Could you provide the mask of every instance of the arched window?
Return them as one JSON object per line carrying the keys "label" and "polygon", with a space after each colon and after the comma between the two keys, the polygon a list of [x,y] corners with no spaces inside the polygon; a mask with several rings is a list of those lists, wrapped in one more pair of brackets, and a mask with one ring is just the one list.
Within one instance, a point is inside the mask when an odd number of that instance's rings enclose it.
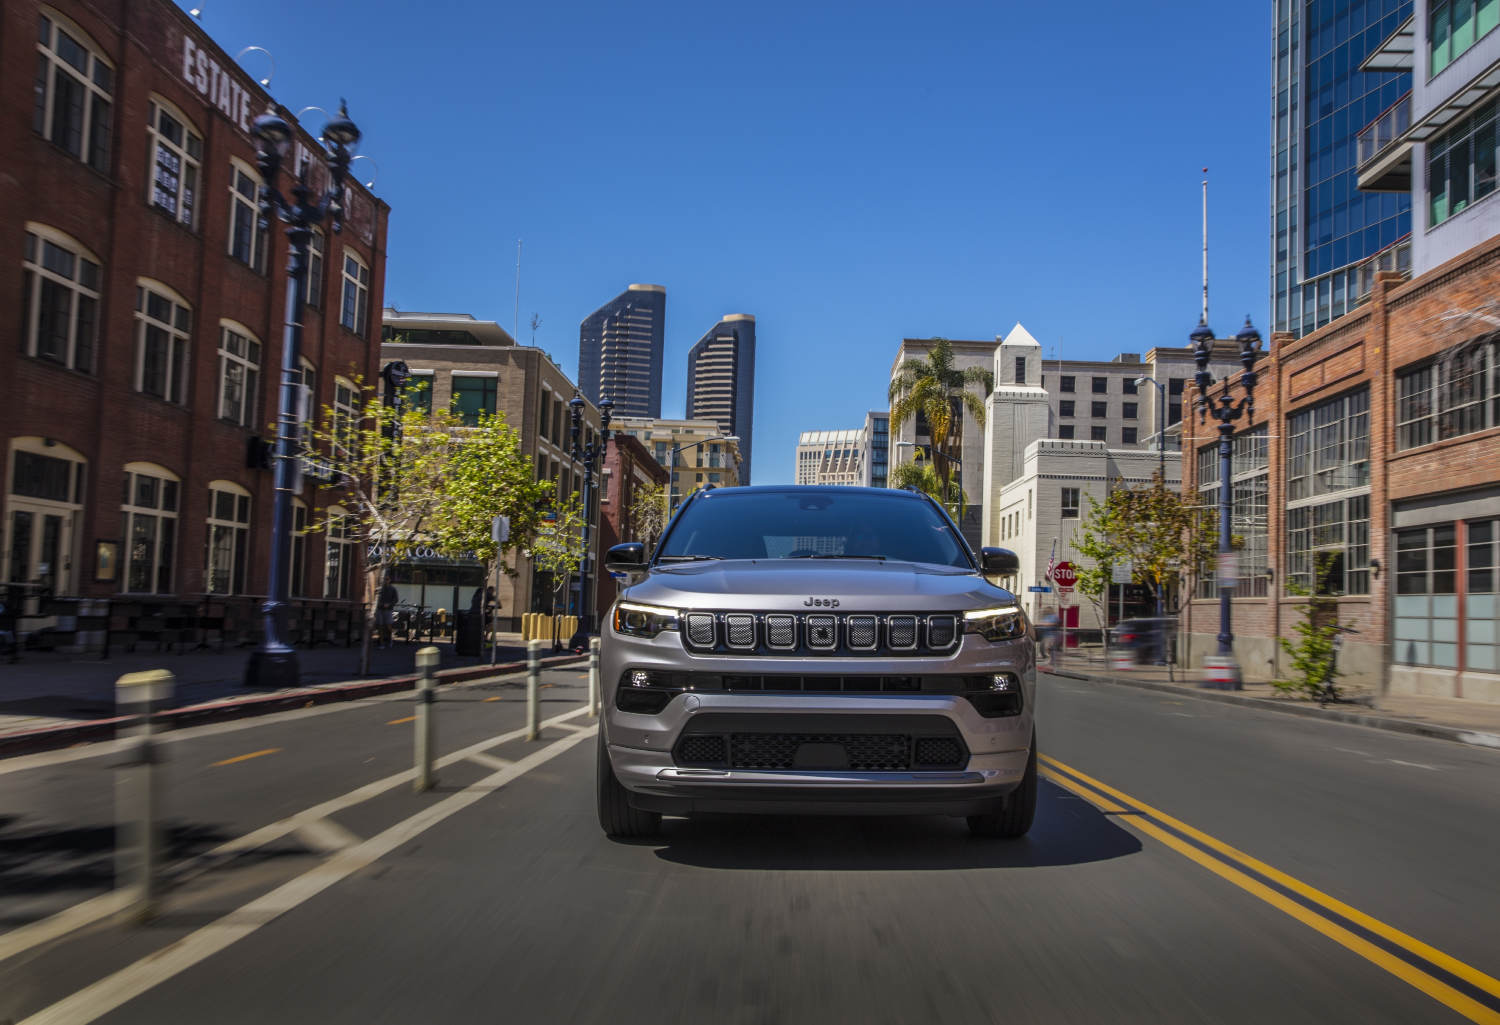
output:
{"label": "arched window", "polygon": [[245,589],[250,513],[250,496],[247,490],[233,482],[219,480],[210,483],[207,556],[205,575],[206,592],[218,594],[241,594]]}
{"label": "arched window", "polygon": [[114,68],[84,31],[66,18],[44,7],[40,13],[36,48],[38,53],[34,93],[34,129],[42,136],[100,172],[109,172]]}
{"label": "arched window", "polygon": [[344,249],[342,284],[342,302],[340,322],[344,327],[362,337],[366,334],[368,315],[370,272],[368,266],[350,250]]}
{"label": "arched window", "polygon": [[266,266],[266,242],[267,230],[262,228],[259,221],[259,192],[261,181],[259,174],[247,164],[231,157],[229,255],[263,274]]}
{"label": "arched window", "polygon": [[289,583],[288,590],[290,595],[299,597],[306,596],[306,560],[307,532],[309,516],[307,504],[300,499],[293,498],[292,503],[293,530],[290,549]]}
{"label": "arched window", "polygon": [[324,598],[347,599],[351,597],[353,588],[353,574],[355,523],[342,506],[331,506],[327,511],[327,538]]}
{"label": "arched window", "polygon": [[178,404],[185,403],[188,369],[189,338],[191,330],[191,309],[182,297],[160,282],[140,278],[137,288],[135,316],[138,336],[135,384],[138,391]]}
{"label": "arched window", "polygon": [[29,355],[92,374],[98,327],[98,308],[101,277],[99,260],[70,236],[41,224],[27,223],[23,265],[23,350]]}
{"label": "arched window", "polygon": [[5,539],[0,554],[5,560],[3,579],[12,583],[35,585],[53,594],[70,594],[78,576],[73,572],[77,535],[80,530],[87,462],[82,454],[51,438],[19,437],[12,440],[6,467]]}
{"label": "arched window", "polygon": [[322,305],[322,295],[324,271],[325,236],[321,229],[313,228],[309,241],[308,262],[305,279],[306,286],[304,300],[308,306],[318,307]]}
{"label": "arched window", "polygon": [[219,390],[218,413],[220,418],[242,426],[256,426],[261,359],[261,344],[248,329],[235,321],[223,320],[220,324],[219,363]]}
{"label": "arched window", "polygon": [[120,590],[132,593],[171,593],[175,558],[180,479],[170,471],[154,463],[137,462],[126,465],[122,501],[122,530],[125,548],[125,572]]}
{"label": "arched window", "polygon": [[195,227],[203,143],[201,136],[182,112],[160,97],[153,95],[149,101],[148,130],[152,176],[147,197],[149,202],[189,228]]}
{"label": "arched window", "polygon": [[336,441],[336,455],[340,458],[348,458],[356,451],[356,436],[359,428],[360,414],[359,406],[360,392],[354,382],[341,376],[336,376],[332,407],[333,419],[333,431]]}

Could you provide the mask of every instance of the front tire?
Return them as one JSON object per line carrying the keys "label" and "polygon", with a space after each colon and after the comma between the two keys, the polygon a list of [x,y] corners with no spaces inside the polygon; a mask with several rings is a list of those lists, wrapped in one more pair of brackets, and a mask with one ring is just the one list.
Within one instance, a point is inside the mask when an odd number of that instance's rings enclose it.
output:
{"label": "front tire", "polygon": [[639,810],[629,804],[627,791],[619,782],[612,769],[601,724],[598,736],[596,771],[597,786],[596,791],[598,820],[603,831],[612,838],[634,838],[656,836],[660,830],[661,814]]}
{"label": "front tire", "polygon": [[973,836],[991,838],[1018,838],[1024,836],[1033,824],[1037,800],[1038,780],[1036,736],[1033,730],[1030,746],[1030,752],[1022,782],[1005,800],[1004,805],[1000,811],[987,814],[967,816],[967,824]]}

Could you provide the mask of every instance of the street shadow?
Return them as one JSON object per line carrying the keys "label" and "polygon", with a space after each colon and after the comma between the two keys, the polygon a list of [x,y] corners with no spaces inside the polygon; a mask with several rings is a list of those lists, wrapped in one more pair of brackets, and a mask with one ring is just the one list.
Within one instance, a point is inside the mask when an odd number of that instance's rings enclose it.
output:
{"label": "street shadow", "polygon": [[977,869],[1016,869],[1085,864],[1138,854],[1141,841],[1093,806],[1044,779],[1039,782],[1039,803],[1034,825],[1025,839],[1009,840],[974,838],[962,819],[941,817],[698,815],[685,819],[663,819],[663,837],[638,843],[657,847],[656,856],[666,861],[703,868],[734,870],[893,871],[931,871]]}
{"label": "street shadow", "polygon": [[69,695],[44,695],[0,701],[0,715],[17,716],[40,716],[62,719],[98,719],[110,717],[116,713],[112,694],[108,700],[95,700],[85,697]]}

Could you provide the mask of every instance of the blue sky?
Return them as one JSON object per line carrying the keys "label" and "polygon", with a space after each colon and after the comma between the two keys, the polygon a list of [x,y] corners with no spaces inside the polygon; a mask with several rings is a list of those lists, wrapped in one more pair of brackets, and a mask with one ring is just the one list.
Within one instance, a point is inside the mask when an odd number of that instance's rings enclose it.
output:
{"label": "blue sky", "polygon": [[790,481],[799,431],[859,426],[867,409],[884,407],[889,370],[901,337],[992,338],[1022,321],[1051,357],[1100,358],[1185,342],[1200,305],[1200,168],[1210,167],[1211,326],[1231,336],[1248,311],[1265,331],[1268,288],[1269,3],[928,3],[586,3],[504,4],[370,0],[357,4],[206,2],[201,24],[231,55],[256,44],[275,55],[274,95],[291,110],[348,99],[378,173],[374,190],[393,206],[385,297],[403,309],[465,312],[512,325],[516,239],[525,239],[519,310],[523,343],[533,312],[543,319],[535,341],[574,374],[579,320],[634,281],[668,288],[663,415],[683,415],[687,349],[724,313],[757,315],[758,365],[754,444],[757,483]]}

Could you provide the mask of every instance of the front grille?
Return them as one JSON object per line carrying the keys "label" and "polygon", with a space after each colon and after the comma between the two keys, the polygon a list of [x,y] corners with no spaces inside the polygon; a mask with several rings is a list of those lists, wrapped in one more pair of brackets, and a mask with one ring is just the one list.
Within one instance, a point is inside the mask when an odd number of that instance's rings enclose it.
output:
{"label": "front grille", "polygon": [[694,652],[732,654],[801,652],[806,654],[885,655],[945,655],[954,652],[960,640],[959,620],[955,615],[877,614],[788,613],[692,612],[685,615],[684,643]]}
{"label": "front grille", "polygon": [[906,733],[806,733],[738,732],[725,735],[691,734],[680,738],[673,752],[676,764],[686,767],[716,767],[745,770],[789,770],[908,771],[914,769],[960,769],[967,763],[967,750],[957,737],[915,737]]}
{"label": "front grille", "polygon": [[[951,695],[965,698],[985,719],[1021,715],[1025,697],[1014,674],[1006,673],[1013,685],[1003,692],[993,689],[994,674],[939,674],[917,675],[895,674],[728,674],[656,669],[644,670],[625,669],[616,687],[616,704],[621,710],[657,715],[674,696],[686,692],[713,693],[798,692],[812,694],[912,694]],[[644,674],[644,683],[636,680]]]}

